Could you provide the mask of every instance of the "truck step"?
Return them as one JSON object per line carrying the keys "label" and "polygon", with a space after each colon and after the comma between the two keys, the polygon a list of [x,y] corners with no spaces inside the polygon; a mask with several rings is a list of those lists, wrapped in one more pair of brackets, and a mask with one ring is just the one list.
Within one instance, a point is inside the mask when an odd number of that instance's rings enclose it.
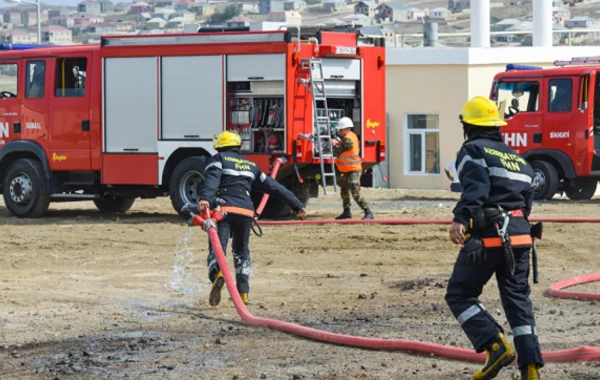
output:
{"label": "truck step", "polygon": [[62,194],[51,194],[51,200],[60,202],[61,201],[79,201],[99,199],[101,198],[101,196],[97,194],[66,194],[60,193]]}

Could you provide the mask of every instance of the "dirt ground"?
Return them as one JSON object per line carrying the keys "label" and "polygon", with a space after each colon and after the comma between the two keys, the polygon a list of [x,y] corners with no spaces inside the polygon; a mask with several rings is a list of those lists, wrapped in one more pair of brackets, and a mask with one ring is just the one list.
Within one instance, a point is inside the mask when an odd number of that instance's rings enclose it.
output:
{"label": "dirt ground", "polygon": [[[175,214],[168,199],[138,200],[130,212],[117,216],[98,213],[91,203],[52,204],[48,217],[26,221],[11,217],[0,203],[0,379],[357,379],[468,379],[480,365],[403,352],[382,352],[325,344],[262,328],[243,325],[227,295],[219,307],[208,307],[207,297],[210,285],[206,277],[207,234],[197,228],[191,231]],[[326,225],[312,226],[264,227],[264,237],[251,237],[252,266],[250,311],[257,316],[275,318],[333,332],[369,337],[418,340],[469,348],[469,344],[442,298],[458,250],[448,241],[447,226]],[[540,283],[531,287],[542,348],[548,350],[600,345],[600,308],[596,302],[553,299],[544,294],[551,283],[568,277],[597,272],[600,267],[600,226],[592,224],[547,224],[538,246],[540,257]],[[364,189],[377,218],[449,218],[457,196],[444,191],[416,191]],[[559,199],[534,205],[534,215],[600,216],[599,198],[585,203]],[[543,369],[544,379],[600,379],[600,363],[550,363]],[[332,218],[342,210],[336,195],[312,200],[309,206],[310,218]],[[507,327],[493,279],[486,287],[482,299],[487,308]],[[498,379],[513,379],[518,370],[513,366],[503,371]],[[600,286],[591,284],[577,288],[600,292]],[[188,232],[187,248],[182,242]],[[357,208],[354,217],[362,216]]]}

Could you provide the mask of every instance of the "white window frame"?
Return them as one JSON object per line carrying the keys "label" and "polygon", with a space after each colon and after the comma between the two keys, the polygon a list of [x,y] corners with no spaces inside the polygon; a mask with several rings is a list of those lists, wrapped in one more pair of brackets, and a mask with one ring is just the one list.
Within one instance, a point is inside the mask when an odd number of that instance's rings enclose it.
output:
{"label": "white window frame", "polygon": [[[427,154],[425,145],[426,139],[426,133],[437,132],[438,134],[438,151],[440,146],[439,141],[440,125],[439,127],[440,113],[422,112],[413,112],[409,113],[404,113],[403,118],[403,149],[404,175],[417,176],[432,177],[441,176],[441,166],[439,172],[440,173],[426,173],[425,171]],[[420,134],[422,137],[422,142],[425,144],[421,147],[426,151],[422,152],[421,163],[422,171],[410,171],[410,134]],[[438,117],[438,125],[436,129],[408,129],[408,115],[432,115]]]}

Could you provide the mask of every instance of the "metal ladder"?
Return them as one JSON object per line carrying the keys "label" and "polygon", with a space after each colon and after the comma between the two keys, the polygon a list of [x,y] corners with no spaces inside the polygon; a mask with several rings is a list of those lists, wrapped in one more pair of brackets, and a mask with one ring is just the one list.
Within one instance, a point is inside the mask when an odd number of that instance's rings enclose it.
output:
{"label": "metal ladder", "polygon": [[[331,123],[327,102],[322,62],[321,59],[302,59],[302,68],[310,70],[310,78],[309,82],[313,100],[314,126],[314,139],[320,161],[320,167],[322,184],[325,195],[333,194],[337,194],[337,184],[332,144]],[[327,177],[332,178],[333,192],[327,190]],[[329,158],[329,163],[324,162]]]}

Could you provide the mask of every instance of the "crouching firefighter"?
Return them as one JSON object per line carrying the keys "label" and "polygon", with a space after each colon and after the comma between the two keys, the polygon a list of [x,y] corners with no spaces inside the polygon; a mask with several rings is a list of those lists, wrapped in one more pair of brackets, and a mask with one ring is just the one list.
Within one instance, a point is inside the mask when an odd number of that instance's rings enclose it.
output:
{"label": "crouching firefighter", "polygon": [[[259,169],[256,163],[243,157],[240,153],[241,139],[238,134],[230,131],[225,131],[218,136],[212,146],[219,152],[211,157],[208,162],[204,174],[205,180],[198,194],[200,200],[198,208],[201,212],[205,210],[219,206],[221,211],[226,213],[225,218],[217,224],[217,228],[220,242],[224,252],[226,252],[228,240],[232,236],[232,249],[236,274],[236,282],[237,288],[244,303],[248,305],[250,263],[249,238],[254,216],[254,207],[250,195],[251,190],[255,190],[268,193],[286,202],[293,210],[297,211],[300,218],[304,219],[307,213],[302,202],[290,191],[268,176]],[[209,304],[215,306],[219,304],[221,299],[221,291],[224,285],[224,279],[217,262],[214,250],[209,240],[208,271],[212,286],[209,297]]]}
{"label": "crouching firefighter", "polygon": [[485,285],[495,272],[504,311],[513,333],[521,379],[536,380],[540,378],[539,370],[544,364],[536,330],[528,280],[529,270],[529,254],[532,242],[527,218],[531,210],[534,190],[532,186],[534,172],[530,165],[503,142],[499,127],[507,125],[499,116],[495,102],[479,95],[464,104],[460,117],[466,141],[462,146],[457,161],[458,176],[463,189],[461,197],[454,210],[454,219],[449,231],[452,243],[463,244],[449,281],[445,300],[477,352],[486,352],[487,359],[483,367],[474,374],[474,380],[494,379],[502,368],[511,364],[515,358],[515,349],[509,344],[501,327],[478,299]]}

